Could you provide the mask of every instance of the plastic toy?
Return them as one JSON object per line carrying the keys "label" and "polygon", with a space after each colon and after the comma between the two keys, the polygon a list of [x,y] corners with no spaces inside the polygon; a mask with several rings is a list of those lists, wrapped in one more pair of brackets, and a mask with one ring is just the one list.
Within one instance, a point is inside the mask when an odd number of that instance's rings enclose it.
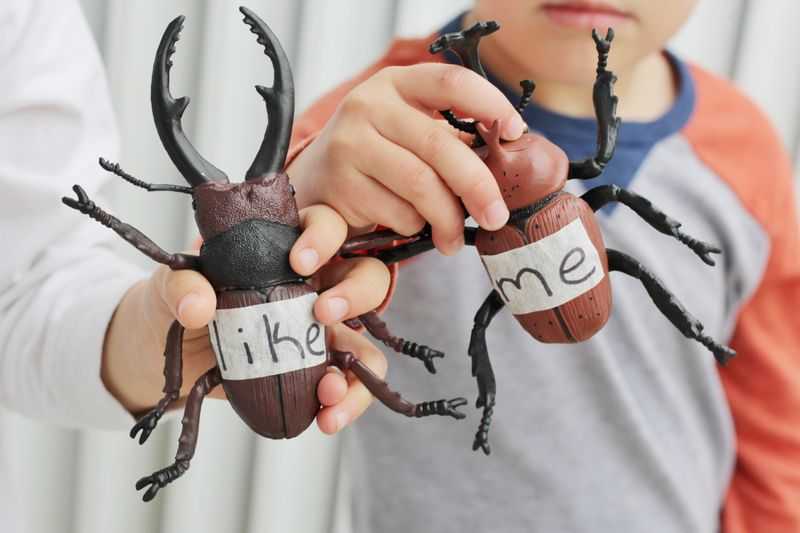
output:
{"label": "plastic toy", "polygon": [[[702,324],[690,314],[656,276],[636,260],[623,252],[605,247],[594,212],[610,202],[622,202],[659,232],[675,238],[690,248],[707,264],[714,266],[712,255],[722,250],[683,233],[678,222],[660,211],[645,198],[615,185],[599,186],[588,191],[579,198],[562,190],[568,179],[588,180],[599,176],[613,155],[620,120],[615,116],[617,99],[612,90],[617,77],[605,67],[614,34],[610,28],[604,39],[592,33],[598,53],[597,76],[592,93],[598,127],[598,145],[595,157],[570,163],[563,151],[536,135],[528,133],[510,143],[499,139],[500,125],[496,122],[490,130],[472,121],[459,120],[450,110],[441,112],[450,124],[460,130],[475,135],[473,147],[491,170],[498,183],[511,214],[506,226],[496,231],[466,227],[465,242],[477,248],[494,288],[476,314],[468,350],[479,391],[476,405],[483,408],[483,415],[472,447],[490,453],[488,438],[495,401],[496,385],[484,334],[494,316],[507,305],[523,328],[539,341],[550,343],[571,343],[586,340],[602,328],[608,319],[611,307],[610,272],[617,271],[639,279],[656,306],[686,337],[697,340],[709,349],[720,364],[736,353],[704,334]],[[466,30],[441,36],[430,47],[432,54],[449,49],[457,54],[464,66],[486,78],[478,56],[479,39],[500,29],[496,22],[480,22]],[[411,238],[385,232],[379,234],[386,242],[393,237],[403,242],[393,248],[369,251],[366,243],[358,246],[388,263],[408,258],[433,248],[429,227]],[[520,83],[523,93],[517,109],[521,112],[529,102],[535,86],[529,79]],[[536,168],[533,153],[546,152],[553,162],[548,168]],[[368,243],[371,237],[363,235],[360,242]]]}
{"label": "plastic toy", "polygon": [[[303,433],[321,408],[316,395],[317,384],[330,364],[353,372],[379,400],[396,412],[412,417],[439,415],[464,418],[457,408],[467,403],[463,398],[411,404],[394,391],[351,353],[326,348],[324,327],[313,318],[312,307],[318,295],[289,265],[289,252],[300,233],[298,211],[288,176],[283,172],[294,114],[294,89],[289,62],[277,38],[263,21],[244,6],[240,11],[270,60],[275,71],[273,87],[255,87],[266,103],[268,123],[263,142],[243,182],[230,184],[226,175],[207,161],[193,147],[182,130],[181,119],[190,99],[172,97],[169,88],[169,73],[184,17],[175,18],[166,28],[155,57],[151,89],[152,110],[158,134],[168,154],[190,186],[148,184],[124,172],[118,165],[99,160],[104,169],[148,191],[169,191],[191,195],[195,218],[204,241],[199,256],[166,252],[138,230],[107,213],[93,203],[79,185],[73,187],[78,199],[65,197],[62,202],[105,225],[150,258],[173,269],[193,269],[205,275],[217,293],[217,311],[208,329],[217,364],[196,381],[187,399],[175,463],[137,481],[136,490],[145,489],[143,500],[150,501],[161,488],[178,478],[188,469],[196,447],[200,412],[204,396],[221,383],[233,408],[254,432],[269,438],[290,438]],[[181,383],[183,327],[175,320],[166,338],[164,395],[155,408],[139,419],[129,434],[144,444],[169,405],[178,400]],[[349,322],[362,324],[376,337],[404,354],[421,359],[432,372],[434,359],[442,353],[392,336],[374,311]]]}

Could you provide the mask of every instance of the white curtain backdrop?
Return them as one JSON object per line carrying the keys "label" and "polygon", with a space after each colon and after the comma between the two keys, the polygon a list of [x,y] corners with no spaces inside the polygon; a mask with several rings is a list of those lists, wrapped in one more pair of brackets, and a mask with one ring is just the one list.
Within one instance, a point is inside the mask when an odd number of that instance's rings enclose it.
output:
{"label": "white curtain backdrop", "polygon": [[[142,448],[124,434],[53,429],[5,412],[0,415],[0,435],[6,439],[22,484],[12,489],[18,493],[32,533],[174,532],[347,532],[346,467],[340,464],[338,440],[322,436],[314,427],[295,440],[280,442],[255,437],[224,402],[205,403],[198,448],[191,470],[150,504],[142,503],[133,488],[136,479],[172,461],[180,428],[175,419],[163,424]],[[156,182],[182,182],[159,144],[149,110],[149,82],[154,49],[167,22],[182,12],[188,20],[174,60],[173,94],[193,96],[183,124],[201,152],[234,179],[248,167],[264,133],[265,115],[262,101],[253,89],[254,83],[271,84],[271,68],[231,2],[220,0],[136,0],[81,0],[108,67],[122,138],[121,165],[137,176]],[[323,92],[377,58],[393,36],[425,35],[469,5],[471,1],[397,0],[250,0],[248,5],[268,22],[286,47],[294,69],[299,112]],[[800,3],[796,0],[702,0],[693,18],[672,45],[679,53],[736,82],[768,113],[796,161],[800,145],[800,41],[793,36],[800,20]],[[116,213],[171,250],[183,249],[196,235],[186,200],[179,195],[150,195],[119,182],[112,187]],[[123,247],[120,252],[143,265],[153,266],[133,251]]]}

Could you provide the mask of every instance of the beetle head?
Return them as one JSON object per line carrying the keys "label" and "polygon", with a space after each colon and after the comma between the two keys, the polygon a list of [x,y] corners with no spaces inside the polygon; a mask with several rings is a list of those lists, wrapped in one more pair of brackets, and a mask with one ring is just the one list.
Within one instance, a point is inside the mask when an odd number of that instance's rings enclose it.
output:
{"label": "beetle head", "polygon": [[489,168],[497,181],[504,199],[509,209],[515,209],[527,206],[546,196],[563,188],[566,182],[568,167],[568,160],[564,151],[539,134],[526,133],[516,140],[507,142],[500,140],[501,121],[494,121],[491,130],[479,123],[477,127],[478,133],[487,144],[475,150]]}
{"label": "beetle head", "polygon": [[195,220],[202,237],[205,241],[243,222],[252,219],[261,219],[297,227],[299,223],[297,207],[293,197],[294,191],[286,173],[278,173],[237,183],[226,183],[210,182],[193,188],[193,203]]}

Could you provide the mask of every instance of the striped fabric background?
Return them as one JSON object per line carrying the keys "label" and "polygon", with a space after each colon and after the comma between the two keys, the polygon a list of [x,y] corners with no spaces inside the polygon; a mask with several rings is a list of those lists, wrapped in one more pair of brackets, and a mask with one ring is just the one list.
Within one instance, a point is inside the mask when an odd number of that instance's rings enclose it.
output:
{"label": "striped fabric background", "polygon": [[[199,533],[244,531],[321,533],[347,531],[347,476],[338,456],[339,440],[323,437],[314,427],[294,441],[278,442],[257,438],[222,401],[205,403],[197,456],[189,473],[150,504],[143,504],[132,487],[137,478],[171,462],[176,448],[179,427],[176,419],[163,424],[143,448],[123,434],[59,430],[6,413],[0,414],[0,432],[21,475],[22,484],[11,489],[19,493],[33,533],[168,532],[183,530]],[[174,61],[173,94],[193,96],[184,124],[203,155],[235,179],[245,172],[263,136],[265,121],[263,103],[251,86],[271,83],[270,66],[241,20],[234,4],[223,0],[127,1],[81,0],[108,68],[122,139],[121,165],[139,177],[156,182],[181,182],[159,143],[149,111],[150,69],[155,48],[166,23],[181,12],[188,18]],[[464,0],[249,0],[248,5],[268,22],[281,39],[292,60],[300,111],[320,94],[379,56],[393,36],[425,35],[471,3]],[[692,20],[672,44],[679,53],[736,82],[766,110],[797,160],[800,144],[800,41],[792,37],[800,20],[800,3],[795,0],[702,0]],[[124,220],[136,225],[168,249],[183,249],[196,236],[186,199],[179,195],[151,195],[114,183],[115,212]],[[120,252],[150,269],[152,264],[125,247]]]}

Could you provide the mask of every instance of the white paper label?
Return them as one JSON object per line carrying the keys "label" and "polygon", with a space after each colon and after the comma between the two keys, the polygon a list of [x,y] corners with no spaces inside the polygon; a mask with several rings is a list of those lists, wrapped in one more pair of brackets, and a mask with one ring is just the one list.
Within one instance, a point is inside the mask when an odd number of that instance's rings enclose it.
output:
{"label": "white paper label", "polygon": [[605,274],[597,251],[590,239],[580,219],[575,220],[555,233],[525,246],[495,255],[481,257],[494,287],[514,314],[523,314],[555,308],[592,289],[603,279]]}
{"label": "white paper label", "polygon": [[231,380],[243,380],[281,374],[318,365],[326,361],[325,327],[313,318],[313,306],[318,296],[315,292],[300,297],[239,308],[216,310],[214,318],[208,326],[212,347],[216,355],[218,366],[224,379]]}

